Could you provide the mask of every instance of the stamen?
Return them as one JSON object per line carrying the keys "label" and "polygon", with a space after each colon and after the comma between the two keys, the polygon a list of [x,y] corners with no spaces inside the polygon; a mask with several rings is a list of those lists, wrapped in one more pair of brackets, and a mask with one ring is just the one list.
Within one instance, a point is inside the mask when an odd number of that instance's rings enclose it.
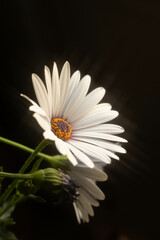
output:
{"label": "stamen", "polygon": [[71,126],[68,122],[61,118],[53,118],[51,121],[51,129],[55,135],[59,138],[63,140],[67,140],[70,139],[72,130]]}

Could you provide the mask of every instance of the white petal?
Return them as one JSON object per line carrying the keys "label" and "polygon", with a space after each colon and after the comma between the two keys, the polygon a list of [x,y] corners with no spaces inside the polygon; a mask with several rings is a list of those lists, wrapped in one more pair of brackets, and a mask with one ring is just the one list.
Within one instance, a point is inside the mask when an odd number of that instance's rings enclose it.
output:
{"label": "white petal", "polygon": [[57,139],[56,135],[54,135],[54,133],[50,130],[46,130],[43,134],[44,138],[47,139],[54,141]]}
{"label": "white petal", "polygon": [[[76,140],[77,141],[73,142],[74,145],[74,143],[79,145],[82,148],[80,149],[85,149],[90,150],[94,152],[99,153],[100,153],[102,158],[102,153],[105,159],[107,155],[108,156],[117,160],[119,160],[119,157],[112,152],[103,148],[101,147],[103,146],[95,146],[96,144],[94,143],[94,139],[90,138],[88,139],[92,141],[89,142],[88,140],[89,143],[84,142],[80,142]],[[72,140],[74,141],[74,137]]]}
{"label": "white petal", "polygon": [[70,77],[70,66],[68,62],[65,62],[65,63],[62,69],[60,76],[60,104],[59,111],[58,115],[60,116],[62,115],[62,111],[64,103],[66,98],[66,94],[68,90],[69,83]]}
{"label": "white petal", "polygon": [[49,119],[44,110],[37,105],[37,103],[36,103],[31,99],[27,96],[23,94],[20,94],[20,96],[24,97],[26,99],[33,104],[33,105],[29,107],[29,110],[39,114],[47,118],[48,119]]}
{"label": "white petal", "polygon": [[110,157],[106,155],[103,153],[102,152],[103,149],[101,149],[98,151],[97,152],[96,146],[90,145],[92,144],[88,145],[83,143],[75,140],[70,140],[70,143],[74,146],[79,149],[86,154],[94,158],[96,158],[109,164],[110,162],[111,164],[111,160]]}
{"label": "white petal", "polygon": [[85,197],[82,196],[84,195],[80,195],[78,199],[78,200],[87,212],[90,216],[94,216],[94,212],[93,209],[90,204],[85,198]]}
{"label": "white petal", "polygon": [[79,160],[88,166],[88,167],[93,168],[94,166],[93,162],[91,161],[89,157],[82,152],[80,151],[68,142],[67,144],[69,148],[75,155]]}
{"label": "white petal", "polygon": [[104,173],[101,169],[95,168],[91,169],[91,168],[84,167],[80,167],[76,166],[75,168],[74,166],[74,171],[78,173],[84,177],[86,177],[92,179],[96,181],[106,181],[108,177],[107,177],[106,173]]}
{"label": "white petal", "polygon": [[37,103],[36,103],[31,99],[27,96],[23,94],[21,94],[19,95],[23,97],[32,103],[34,105],[38,106]]}
{"label": "white petal", "polygon": [[88,179],[87,180],[85,179],[81,179],[84,184],[83,186],[85,190],[86,189],[89,193],[90,192],[91,195],[95,198],[99,200],[103,200],[105,199],[105,195],[104,194],[96,184],[92,181]]}
{"label": "white petal", "polygon": [[82,213],[78,207],[77,203],[79,202],[77,200],[75,203],[77,207],[78,213],[81,220],[83,220],[83,218]]}
{"label": "white petal", "polygon": [[33,105],[29,107],[29,110],[34,112],[42,116],[48,120],[49,123],[50,121],[50,120],[48,116],[46,114],[43,109],[38,106]]}
{"label": "white petal", "polygon": [[76,174],[78,173],[73,172],[75,173],[71,173],[71,176],[75,178],[77,180],[78,178],[78,182],[81,184],[81,188],[83,187],[86,191],[90,193],[95,199],[104,200],[105,197],[103,193],[100,189],[92,180],[85,178],[80,177]]}
{"label": "white petal", "polygon": [[75,130],[89,127],[97,125],[103,123],[107,122],[112,120],[118,116],[118,112],[116,111],[112,111],[113,110],[109,111],[103,111],[99,113],[95,114],[90,114],[84,118],[72,124],[73,129]]}
{"label": "white petal", "polygon": [[89,219],[87,211],[85,210],[79,201],[77,201],[76,204],[77,204],[77,208],[78,208],[81,214],[81,218],[83,221],[84,222],[89,222]]}
{"label": "white petal", "polygon": [[75,109],[77,109],[83,100],[87,93],[90,85],[91,80],[90,76],[86,75],[79,83],[77,86],[77,87],[74,91],[69,100],[65,110],[63,114],[63,118],[68,120],[70,123],[70,116]]}
{"label": "white petal", "polygon": [[79,82],[80,80],[80,73],[81,72],[77,71],[76,72],[75,71],[71,77],[69,84],[69,90],[67,98],[68,96],[68,100],[72,94],[72,93]]}
{"label": "white petal", "polygon": [[58,138],[57,138],[55,142],[55,144],[59,152],[63,155],[67,155],[67,153],[69,150],[65,142]]}
{"label": "white petal", "polygon": [[34,113],[33,116],[37,121],[43,130],[44,128],[45,132],[46,130],[50,130],[51,128],[50,124],[46,118],[41,115],[40,115],[36,113]]}
{"label": "white petal", "polygon": [[78,164],[76,163],[78,163],[76,159],[70,151],[66,143],[62,140],[58,138],[57,138],[55,142],[55,144],[58,150],[62,155],[66,155],[70,161],[74,166]]}
{"label": "white petal", "polygon": [[52,94],[51,79],[51,74],[49,69],[46,65],[44,70],[45,74],[45,80],[47,88],[48,96],[49,110],[49,115],[51,119],[52,116]]}
{"label": "white petal", "polygon": [[75,202],[73,202],[73,206],[76,214],[77,220],[80,225],[81,221],[79,213],[77,206]]}
{"label": "white petal", "polygon": [[64,112],[69,100],[71,96],[75,90],[78,83],[80,79],[80,73],[81,72],[77,71],[71,76],[70,82],[69,80],[69,85],[68,90],[66,96],[65,103],[64,103],[62,112]]}
{"label": "white petal", "polygon": [[74,166],[78,164],[77,160],[76,159],[73,154],[72,154],[70,150],[67,152],[67,156],[70,161],[73,165]]}
{"label": "white petal", "polygon": [[81,118],[87,113],[93,109],[93,107],[101,101],[105,94],[105,89],[101,87],[99,88],[97,88],[87,95],[84,100],[78,108],[72,113],[70,117],[72,120],[73,123],[76,120]]}
{"label": "white petal", "polygon": [[92,195],[87,191],[84,189],[80,187],[79,191],[81,196],[82,194],[84,198],[85,196],[86,198],[91,205],[98,207],[99,206],[99,202],[92,197],[94,196],[90,196]]}
{"label": "white petal", "polygon": [[49,106],[48,97],[45,86],[44,85],[42,81],[36,74],[32,74],[32,79],[33,85],[37,99],[41,107],[46,113],[49,117]]}
{"label": "white petal", "polygon": [[84,137],[74,137],[73,139],[81,141],[86,142],[93,144],[94,144],[103,148],[113,151],[113,152],[126,153],[126,150],[116,143],[112,143],[105,140],[99,139],[90,138]]}
{"label": "white petal", "polygon": [[[97,158],[90,157],[95,166],[96,167],[100,169],[103,169],[106,165],[106,163],[101,161],[100,159],[95,159]],[[84,164],[79,162],[77,165],[77,166],[84,167]]]}
{"label": "white petal", "polygon": [[55,62],[53,66],[52,79],[52,112],[53,116],[51,117],[57,117],[58,115],[59,108],[60,102],[60,85],[58,71],[56,63]]}
{"label": "white petal", "polygon": [[98,125],[95,126],[91,127],[90,127],[83,129],[79,130],[82,132],[83,131],[87,131],[87,132],[91,131],[96,132],[100,132],[112,134],[116,134],[123,133],[124,131],[124,130],[121,126],[113,124],[102,124]]}
{"label": "white petal", "polygon": [[102,133],[92,132],[86,132],[88,131],[84,132],[76,131],[72,133],[73,138],[74,136],[81,137],[97,138],[104,139],[112,141],[121,142],[126,142],[128,141],[123,138],[109,134]]}

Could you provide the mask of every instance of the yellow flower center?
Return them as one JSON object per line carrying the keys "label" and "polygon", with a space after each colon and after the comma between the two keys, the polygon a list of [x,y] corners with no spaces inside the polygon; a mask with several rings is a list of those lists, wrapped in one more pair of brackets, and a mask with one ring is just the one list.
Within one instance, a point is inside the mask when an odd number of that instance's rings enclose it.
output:
{"label": "yellow flower center", "polygon": [[67,140],[70,139],[72,130],[71,126],[68,122],[61,118],[53,118],[51,121],[51,129],[55,135],[59,138],[63,140]]}

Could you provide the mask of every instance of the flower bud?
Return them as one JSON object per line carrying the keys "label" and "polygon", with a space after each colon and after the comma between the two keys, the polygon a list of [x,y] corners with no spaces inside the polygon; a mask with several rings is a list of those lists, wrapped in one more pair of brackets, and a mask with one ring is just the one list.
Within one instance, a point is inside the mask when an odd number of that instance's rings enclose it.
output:
{"label": "flower bud", "polygon": [[53,185],[51,186],[57,186],[62,184],[62,180],[63,181],[59,171],[53,168],[45,168],[47,169],[42,169],[37,171],[33,173],[32,172],[32,177],[33,183],[38,184],[44,183],[51,184]]}

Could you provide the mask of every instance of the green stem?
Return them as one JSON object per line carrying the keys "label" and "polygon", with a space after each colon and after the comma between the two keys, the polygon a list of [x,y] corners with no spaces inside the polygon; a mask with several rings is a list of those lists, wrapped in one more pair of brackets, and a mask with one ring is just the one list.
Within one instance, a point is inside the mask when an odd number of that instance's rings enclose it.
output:
{"label": "green stem", "polygon": [[24,164],[19,171],[19,173],[24,173],[25,171],[29,166],[34,159],[40,151],[42,151],[50,142],[49,140],[43,139],[42,141],[31,154]]}
{"label": "green stem", "polygon": [[[42,152],[42,149],[46,147],[49,143],[49,141],[45,139],[36,147],[36,148],[29,157],[19,171],[20,174],[24,173],[25,171],[29,166],[34,159],[41,150]],[[4,203],[10,195],[14,189],[18,181],[18,179],[15,179],[8,187],[7,189],[0,198],[0,205],[3,201]]]}
{"label": "green stem", "polygon": [[[67,157],[62,155],[59,155],[51,156],[40,152],[36,155],[42,158],[50,163],[52,163],[52,166],[56,167],[59,162],[59,160],[67,160]],[[0,138],[0,142],[2,142],[18,148],[22,150],[27,152],[32,153],[34,152],[34,149],[30,148],[26,146],[11,140],[1,137]]]}
{"label": "green stem", "polygon": [[0,177],[4,177],[18,179],[31,179],[32,177],[32,175],[31,174],[27,174],[13,173],[4,172],[0,172]]}
{"label": "green stem", "polygon": [[[11,140],[1,137],[0,138],[0,142],[2,142],[6,144],[8,144],[12,146],[16,147],[22,150],[27,152],[32,153],[34,152],[34,149],[30,148],[26,146]],[[49,155],[42,153],[41,153],[36,154],[40,157],[41,157],[47,160],[49,158],[47,157],[51,157]]]}

